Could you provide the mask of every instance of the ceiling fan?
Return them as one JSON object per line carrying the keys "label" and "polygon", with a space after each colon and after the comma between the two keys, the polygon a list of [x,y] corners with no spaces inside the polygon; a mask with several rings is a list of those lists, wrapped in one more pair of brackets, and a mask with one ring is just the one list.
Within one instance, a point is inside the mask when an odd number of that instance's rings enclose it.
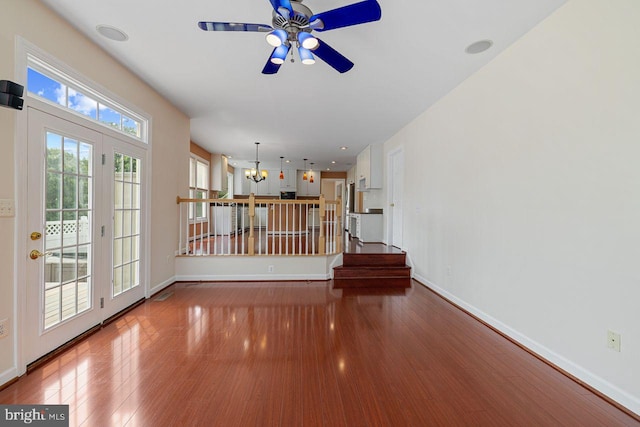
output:
{"label": "ceiling fan", "polygon": [[349,71],[355,64],[324,42],[313,35],[313,31],[319,32],[376,21],[381,18],[381,8],[376,0],[366,0],[324,12],[315,14],[299,0],[269,0],[273,7],[272,25],[228,22],[218,22],[202,21],[198,23],[199,28],[206,31],[226,31],[267,32],[266,41],[275,48],[261,73],[266,74],[276,74],[292,47],[296,45],[302,64],[311,64],[315,62],[314,55],[325,61],[329,65],[341,73]]}

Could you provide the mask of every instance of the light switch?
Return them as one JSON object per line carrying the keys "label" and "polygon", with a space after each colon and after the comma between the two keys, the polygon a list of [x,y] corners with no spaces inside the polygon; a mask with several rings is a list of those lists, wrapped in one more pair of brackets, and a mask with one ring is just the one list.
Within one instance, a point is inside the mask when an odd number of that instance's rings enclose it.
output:
{"label": "light switch", "polygon": [[15,211],[14,202],[12,199],[0,199],[0,217],[12,217],[15,215]]}

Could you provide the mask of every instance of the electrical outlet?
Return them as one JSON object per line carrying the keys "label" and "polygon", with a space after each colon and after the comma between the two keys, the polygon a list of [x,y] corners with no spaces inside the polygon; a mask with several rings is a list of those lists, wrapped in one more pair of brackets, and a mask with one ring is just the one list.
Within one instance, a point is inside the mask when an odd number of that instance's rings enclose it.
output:
{"label": "electrical outlet", "polygon": [[274,271],[274,265],[268,265],[268,271],[269,273],[273,273]]}
{"label": "electrical outlet", "polygon": [[621,350],[621,335],[618,333],[609,330],[607,334],[607,347],[618,352],[622,351]]}
{"label": "electrical outlet", "polygon": [[9,330],[8,319],[3,319],[1,320],[0,321],[0,338],[3,338],[9,335]]}
{"label": "electrical outlet", "polygon": [[447,266],[447,275],[450,276],[452,275],[452,268],[451,266]]}
{"label": "electrical outlet", "polygon": [[12,217],[15,215],[15,211],[14,202],[12,199],[0,199],[0,217]]}

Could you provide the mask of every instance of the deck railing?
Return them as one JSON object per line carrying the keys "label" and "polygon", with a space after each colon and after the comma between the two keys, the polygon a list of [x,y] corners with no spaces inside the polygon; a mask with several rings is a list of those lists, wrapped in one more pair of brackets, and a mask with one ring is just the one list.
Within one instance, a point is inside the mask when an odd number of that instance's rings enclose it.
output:
{"label": "deck railing", "polygon": [[[178,254],[190,256],[244,255],[271,255],[280,256],[303,255],[328,255],[342,252],[342,236],[343,224],[341,200],[327,200],[322,196],[316,199],[300,200],[258,199],[252,193],[248,199],[188,199],[178,197],[180,229]],[[193,217],[196,212],[201,213],[202,217]]]}

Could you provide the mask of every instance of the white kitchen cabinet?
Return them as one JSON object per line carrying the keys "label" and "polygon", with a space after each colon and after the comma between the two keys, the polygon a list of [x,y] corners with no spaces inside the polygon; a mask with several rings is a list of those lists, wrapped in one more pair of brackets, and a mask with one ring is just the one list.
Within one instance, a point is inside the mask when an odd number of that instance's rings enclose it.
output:
{"label": "white kitchen cabinet", "polygon": [[382,164],[382,145],[377,144],[367,146],[357,157],[357,190],[364,191],[371,189],[378,189],[382,188],[383,175]]}
{"label": "white kitchen cabinet", "polygon": [[211,178],[211,189],[220,193],[218,194],[226,194],[228,191],[228,180],[227,176],[228,170],[228,158],[221,154],[215,154],[215,153],[211,155],[211,163],[212,167]]}
{"label": "white kitchen cabinet", "polygon": [[[248,195],[252,193],[256,195],[269,195],[269,180],[273,180],[272,171],[270,171],[267,179],[258,183],[246,178],[245,170],[251,170],[248,168],[235,168],[234,175],[234,192],[238,195]],[[279,195],[279,188],[274,195]],[[277,181],[277,174],[275,178]]]}
{"label": "white kitchen cabinet", "polygon": [[[283,170],[284,176],[284,180],[278,180],[280,184],[280,191],[296,191],[296,187],[297,171],[288,169]],[[280,177],[279,176],[279,169],[276,176]]]}
{"label": "white kitchen cabinet", "polygon": [[273,196],[277,198],[280,196],[280,190],[281,192],[280,185],[281,185],[279,177],[280,170],[272,169],[274,170],[268,170],[268,177],[266,181],[267,186],[266,189],[266,193],[263,195],[268,195]]}
{"label": "white kitchen cabinet", "polygon": [[309,171],[307,171],[308,179],[303,181],[303,175],[305,171],[301,170],[297,170],[297,184],[296,188],[297,196],[320,196],[320,171],[315,171],[311,172],[314,176],[314,181],[315,182],[311,183],[309,177]]}

